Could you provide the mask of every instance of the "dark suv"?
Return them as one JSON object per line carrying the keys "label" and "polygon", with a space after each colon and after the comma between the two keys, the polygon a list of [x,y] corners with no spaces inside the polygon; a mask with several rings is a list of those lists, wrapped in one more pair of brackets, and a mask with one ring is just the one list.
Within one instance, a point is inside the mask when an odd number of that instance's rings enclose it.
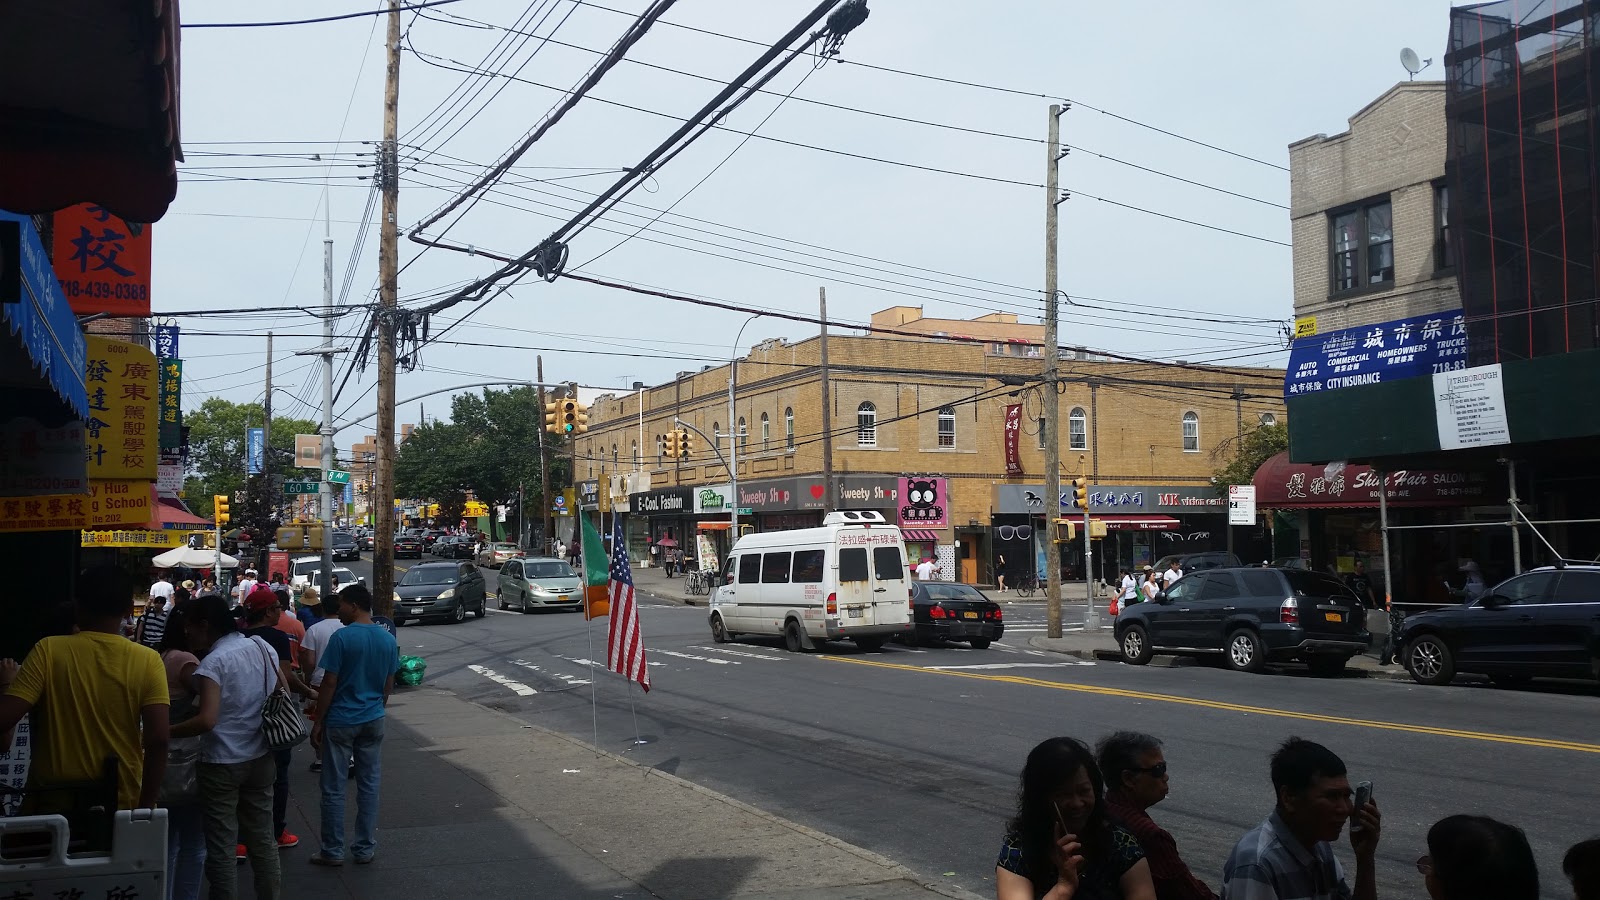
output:
{"label": "dark suv", "polygon": [[1235,554],[1225,551],[1207,551],[1201,552],[1168,555],[1158,560],[1153,569],[1158,573],[1166,572],[1172,561],[1176,560],[1184,574],[1226,567],[1240,567],[1241,561]]}
{"label": "dark suv", "polygon": [[1600,565],[1574,565],[1536,569],[1503,581],[1482,597],[1459,606],[1408,615],[1401,628],[1397,656],[1418,683],[1430,685],[1448,684],[1457,672],[1486,674],[1497,684],[1513,684],[1535,677],[1600,679]]}
{"label": "dark suv", "polygon": [[1157,653],[1180,655],[1221,654],[1225,664],[1238,671],[1258,672],[1270,661],[1302,660],[1316,676],[1339,676],[1349,659],[1366,649],[1370,639],[1361,602],[1340,580],[1324,573],[1266,568],[1216,568],[1185,575],[1159,594],[1155,601],[1127,605],[1115,620],[1114,633],[1125,662],[1141,666]]}

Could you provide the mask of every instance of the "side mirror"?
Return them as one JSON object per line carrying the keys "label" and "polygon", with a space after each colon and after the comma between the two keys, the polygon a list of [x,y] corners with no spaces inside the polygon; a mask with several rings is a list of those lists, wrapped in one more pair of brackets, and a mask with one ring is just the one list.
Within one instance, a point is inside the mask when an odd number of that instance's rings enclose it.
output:
{"label": "side mirror", "polygon": [[1165,604],[1170,602],[1170,598],[1165,590],[1161,590],[1154,598],[1155,602],[1159,604]]}
{"label": "side mirror", "polygon": [[1494,594],[1488,594],[1480,599],[1479,605],[1488,609],[1498,609],[1510,604],[1510,599],[1502,595]]}

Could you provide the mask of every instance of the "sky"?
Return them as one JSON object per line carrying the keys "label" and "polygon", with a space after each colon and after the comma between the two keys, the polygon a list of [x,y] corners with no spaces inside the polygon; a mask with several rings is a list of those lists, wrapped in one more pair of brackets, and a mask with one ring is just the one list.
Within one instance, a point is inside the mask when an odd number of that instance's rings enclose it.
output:
{"label": "sky", "polygon": [[[571,240],[569,271],[752,307],[816,315],[818,287],[827,287],[830,320],[865,323],[876,309],[920,304],[928,317],[969,318],[995,311],[1042,318],[1047,106],[1069,100],[1061,137],[1072,149],[1061,162],[1060,285],[1074,300],[1062,308],[1061,342],[1151,358],[1281,366],[1287,358],[1278,324],[1292,317],[1286,145],[1310,135],[1340,133],[1360,108],[1407,75],[1398,61],[1402,46],[1435,61],[1420,77],[1442,79],[1449,4],[1443,0],[1315,2],[1141,3],[1136,22],[1122,3],[869,0],[870,18],[844,41],[841,64],[799,59],[721,124],[758,137],[714,130],[677,157],[606,217]],[[293,352],[320,345],[323,286],[324,218],[332,239],[335,297],[356,308],[337,318],[335,346],[355,347],[376,289],[376,206],[367,217],[373,144],[382,137],[384,16],[289,27],[185,28],[182,38],[182,163],[177,201],[154,229],[153,307],[158,312],[299,307],[250,315],[182,317],[187,409],[214,395],[245,403],[264,395],[267,331],[274,332],[274,414],[320,419],[321,363]],[[462,0],[405,16],[399,97],[401,302],[410,305],[496,268],[492,260],[411,244],[404,234],[522,140],[648,4],[643,0]],[[807,0],[681,0],[627,55],[690,76],[624,61],[519,160],[506,179],[448,224],[450,241],[514,255],[532,247],[678,126],[699,106],[761,53],[813,7]],[[721,362],[770,337],[807,338],[816,326],[758,318],[732,343],[747,316],[573,282],[527,279],[486,304],[460,304],[432,319],[433,334],[461,319],[397,383],[401,400],[445,388],[530,379],[542,352],[546,379],[620,391]],[[291,0],[249,8],[220,0],[186,0],[185,24],[313,17],[372,8],[374,0]],[[375,366],[348,375],[345,353],[336,370],[336,427],[375,412]],[[400,424],[448,415],[448,392],[399,407]],[[341,449],[370,432],[370,419],[339,434]]]}

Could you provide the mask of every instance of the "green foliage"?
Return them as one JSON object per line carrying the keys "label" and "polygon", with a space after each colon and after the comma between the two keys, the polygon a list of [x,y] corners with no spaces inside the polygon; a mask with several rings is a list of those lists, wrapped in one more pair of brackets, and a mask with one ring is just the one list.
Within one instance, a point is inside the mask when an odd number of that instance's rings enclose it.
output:
{"label": "green foliage", "polygon": [[1213,482],[1220,490],[1229,485],[1251,485],[1255,473],[1269,458],[1289,448],[1287,424],[1278,423],[1270,425],[1262,424],[1253,431],[1245,433],[1241,441],[1230,441],[1218,448],[1215,455],[1219,460],[1226,459],[1226,463],[1214,471]]}
{"label": "green foliage", "polygon": [[[185,501],[198,515],[212,516],[212,496],[246,489],[245,460],[246,428],[261,427],[265,413],[261,403],[233,403],[218,397],[209,397],[198,409],[185,414],[185,423],[190,429],[190,455],[185,487]],[[303,419],[274,417],[268,443],[271,472],[284,475],[292,458],[295,434],[315,433],[319,428],[318,423]],[[234,523],[264,527],[277,498],[270,498],[263,484],[250,486],[248,509],[231,503]]]}

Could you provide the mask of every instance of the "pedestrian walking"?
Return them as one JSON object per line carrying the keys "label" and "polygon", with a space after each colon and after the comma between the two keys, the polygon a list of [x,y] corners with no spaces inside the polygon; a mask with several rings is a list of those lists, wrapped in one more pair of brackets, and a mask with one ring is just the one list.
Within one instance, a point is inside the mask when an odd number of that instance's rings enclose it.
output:
{"label": "pedestrian walking", "polygon": [[1563,859],[1563,872],[1572,884],[1574,900],[1600,900],[1600,837],[1581,842],[1568,849]]}
{"label": "pedestrian walking", "polygon": [[1161,576],[1163,588],[1167,587],[1184,575],[1183,571],[1178,560],[1175,558],[1170,561],[1168,566]]}
{"label": "pedestrian walking", "polygon": [[[203,813],[197,792],[194,796],[171,797],[164,794],[159,800],[168,809],[168,847],[167,874],[169,885],[169,900],[198,900],[206,852]],[[175,606],[167,621],[168,627],[158,648],[166,675],[170,701],[170,721],[173,726],[181,725],[197,713],[197,697],[193,678],[200,661],[190,649],[186,625],[186,603]],[[199,737],[173,739],[172,750],[194,751],[202,741]]]}
{"label": "pedestrian walking", "polygon": [[[1353,809],[1346,766],[1338,756],[1322,745],[1292,736],[1271,757],[1270,776],[1277,800],[1274,811],[1263,822],[1240,838],[1223,867],[1222,900],[1269,897],[1311,900],[1375,900],[1375,854],[1381,831],[1380,811],[1370,798],[1362,809]],[[1350,841],[1357,862],[1353,892],[1331,845],[1353,818]]]}
{"label": "pedestrian walking", "polygon": [[998,592],[1003,594],[1007,592],[1006,579],[1006,570],[1007,562],[1005,556],[1001,553],[997,553],[995,557],[995,575],[998,588]]}
{"label": "pedestrian walking", "polygon": [[917,579],[923,581],[930,581],[934,580],[937,569],[935,562],[932,558],[924,557],[918,564],[915,570]]}
{"label": "pedestrian walking", "polygon": [[245,844],[257,897],[272,900],[279,898],[281,878],[279,852],[273,829],[274,760],[262,729],[262,714],[267,698],[280,684],[273,648],[261,639],[242,635],[225,599],[219,596],[199,598],[191,604],[185,628],[192,648],[204,655],[193,677],[198,696],[198,713],[173,730],[176,737],[203,735],[197,773],[203,811],[206,848],[205,874],[213,900],[229,900],[236,896],[238,842]]}
{"label": "pedestrian walking", "polygon": [[1120,597],[1121,602],[1124,607],[1131,604],[1139,602],[1139,592],[1138,581],[1129,568],[1122,568],[1119,581]]}
{"label": "pedestrian walking", "polygon": [[1154,602],[1164,588],[1161,578],[1152,570],[1146,570],[1144,581],[1140,589],[1145,602]]}
{"label": "pedestrian walking", "polygon": [[[316,700],[316,692],[300,678],[291,664],[295,654],[295,643],[287,633],[277,627],[283,621],[282,609],[276,593],[267,585],[258,585],[245,600],[245,636],[262,640],[274,651],[279,679],[291,692],[311,700]],[[280,850],[298,846],[299,838],[287,830],[287,804],[290,796],[289,770],[292,759],[292,747],[272,751],[274,764],[273,809],[273,832]]]}
{"label": "pedestrian walking", "polygon": [[165,629],[168,616],[173,606],[176,590],[171,583],[169,573],[163,570],[149,589],[149,597],[142,613],[136,621],[133,639],[137,642],[153,649],[160,645]]}
{"label": "pedestrian walking", "polygon": [[352,585],[340,595],[339,618],[345,626],[332,634],[321,658],[324,673],[311,740],[322,760],[320,849],[309,859],[314,865],[341,866],[345,853],[345,787],[353,764],[357,795],[356,828],[349,850],[356,864],[371,863],[377,850],[376,825],[381,777],[381,746],[384,734],[385,710],[399,663],[398,646],[393,636],[372,620],[372,597],[364,585]]}
{"label": "pedestrian walking", "polygon": [[[301,648],[300,662],[301,672],[311,672],[310,684],[313,689],[320,687],[324,674],[320,657],[333,633],[341,629],[343,624],[338,615],[339,603],[338,596],[330,593],[317,608],[318,620],[309,627]],[[309,772],[322,772],[320,756],[310,763]],[[311,713],[313,717],[317,714],[313,705]]]}
{"label": "pedestrian walking", "polygon": [[1169,786],[1168,769],[1160,740],[1147,734],[1129,731],[1119,731],[1101,740],[1097,747],[1097,760],[1106,782],[1106,807],[1111,816],[1135,835],[1146,855],[1157,900],[1216,900],[1216,896],[1207,885],[1195,876],[1180,856],[1175,839],[1148,815],[1147,810],[1167,797]]}
{"label": "pedestrian walking", "polygon": [[1389,630],[1381,653],[1380,664],[1385,666],[1403,663],[1397,657],[1399,637],[1405,617],[1405,613],[1397,607],[1391,598],[1386,598],[1385,604],[1389,626]]}
{"label": "pedestrian walking", "polygon": [[1487,817],[1474,815],[1452,815],[1434,824],[1427,834],[1428,853],[1418,859],[1416,864],[1431,900],[1478,900],[1483,897],[1498,900],[1536,900],[1540,896],[1537,864],[1523,830]]}

